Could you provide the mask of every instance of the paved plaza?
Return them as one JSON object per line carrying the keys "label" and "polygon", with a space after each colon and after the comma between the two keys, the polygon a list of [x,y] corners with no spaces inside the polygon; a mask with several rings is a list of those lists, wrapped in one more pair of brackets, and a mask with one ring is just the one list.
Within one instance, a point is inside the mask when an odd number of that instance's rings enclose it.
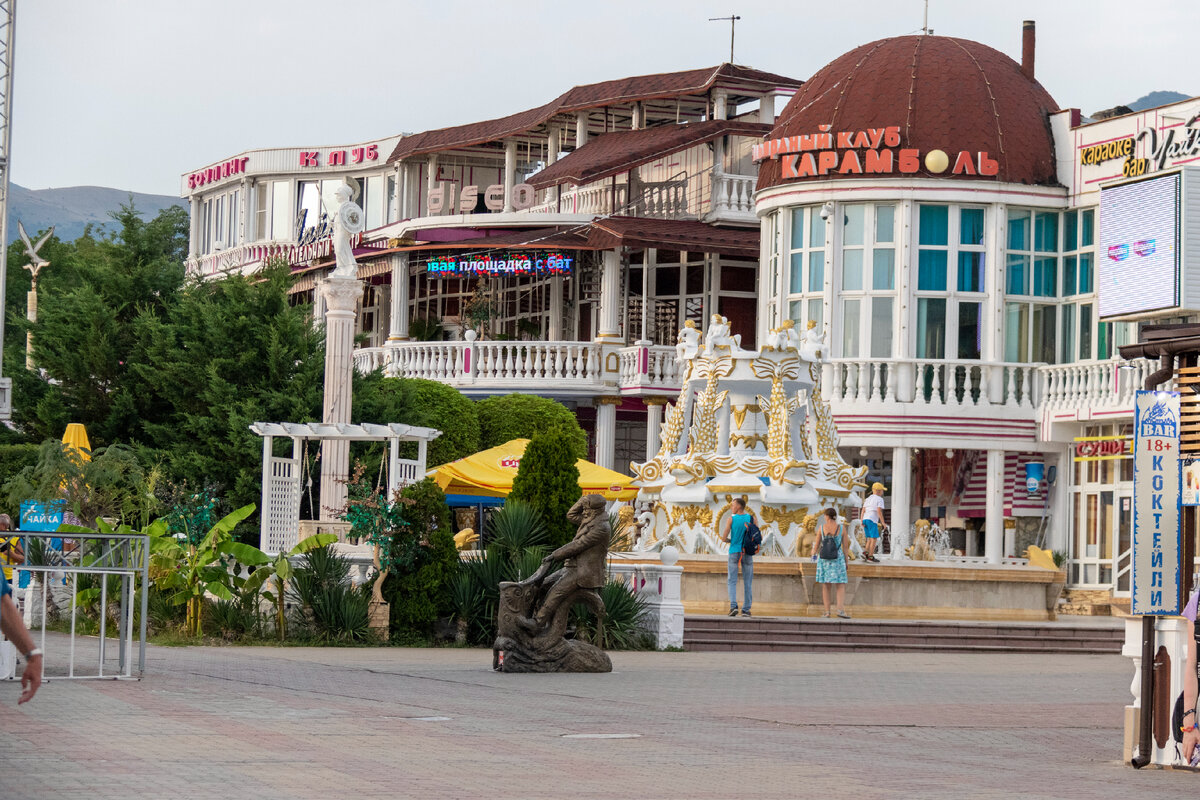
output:
{"label": "paved plaza", "polygon": [[0,683],[0,798],[639,798],[845,797],[850,798],[1124,798],[1180,795],[1200,789],[1200,775],[1130,768],[1120,763],[1122,706],[1128,701],[1132,664],[1120,656],[861,654],[614,653],[612,675],[503,675],[490,671],[490,651],[470,649],[207,647],[150,649],[143,681],[51,681],[30,704],[16,707],[19,683]]}

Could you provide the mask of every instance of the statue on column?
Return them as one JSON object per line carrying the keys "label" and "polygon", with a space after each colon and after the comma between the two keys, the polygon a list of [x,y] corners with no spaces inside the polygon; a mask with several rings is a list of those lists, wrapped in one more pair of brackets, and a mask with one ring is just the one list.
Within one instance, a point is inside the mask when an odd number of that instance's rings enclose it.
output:
{"label": "statue on column", "polygon": [[334,214],[333,247],[336,263],[331,277],[357,279],[357,264],[351,243],[351,237],[364,229],[363,210],[351,200],[352,190],[348,184],[343,183],[335,189],[335,198],[338,205]]}
{"label": "statue on column", "polygon": [[[608,655],[600,648],[578,640],[566,640],[564,636],[571,606],[581,601],[597,615],[602,631],[605,608],[600,592],[606,581],[606,561],[611,531],[603,497],[599,495],[584,495],[570,509],[566,518],[579,526],[575,537],[543,559],[541,567],[524,581],[500,583],[500,605],[497,622],[498,634],[493,646],[495,667],[505,672],[610,672],[612,668]],[[548,575],[551,564],[564,561],[564,567]],[[501,663],[499,656],[501,650],[505,654]]]}

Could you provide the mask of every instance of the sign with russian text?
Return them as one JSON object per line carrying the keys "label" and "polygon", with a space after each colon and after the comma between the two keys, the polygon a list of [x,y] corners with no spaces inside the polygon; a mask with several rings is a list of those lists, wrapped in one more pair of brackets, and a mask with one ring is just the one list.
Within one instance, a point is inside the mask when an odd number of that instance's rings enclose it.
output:
{"label": "sign with russian text", "polygon": [[825,176],[833,174],[915,174],[923,170],[938,175],[949,169],[953,175],[996,177],[1000,164],[985,151],[947,151],[935,149],[923,153],[917,148],[901,147],[900,126],[890,126],[847,131],[834,131],[830,125],[822,125],[817,132],[768,140],[752,147],[752,160],[757,163],[769,159],[779,159],[781,164],[781,177],[786,180]]}
{"label": "sign with russian text", "polygon": [[1134,434],[1134,489],[1132,563],[1132,613],[1136,615],[1175,615],[1180,609],[1180,531],[1179,523],[1180,479],[1179,437],[1180,395],[1175,392],[1139,391],[1136,396]]}
{"label": "sign with russian text", "polygon": [[1111,437],[1076,437],[1075,442],[1075,461],[1083,462],[1127,458],[1132,456],[1132,438],[1124,436],[1113,436]]}
{"label": "sign with russian text", "polygon": [[19,529],[23,531],[55,532],[63,523],[65,507],[65,502],[61,501],[47,503],[30,500],[20,503],[20,518]]}
{"label": "sign with russian text", "polygon": [[523,252],[454,256],[428,260],[426,267],[427,273],[432,276],[457,277],[463,276],[569,276],[576,257],[559,252],[529,251]]}

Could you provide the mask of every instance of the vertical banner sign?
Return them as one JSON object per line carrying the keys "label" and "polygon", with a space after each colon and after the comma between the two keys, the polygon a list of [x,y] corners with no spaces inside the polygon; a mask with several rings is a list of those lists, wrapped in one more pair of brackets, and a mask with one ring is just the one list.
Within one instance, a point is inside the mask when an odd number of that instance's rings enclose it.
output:
{"label": "vertical banner sign", "polygon": [[1180,394],[1172,392],[1139,391],[1136,396],[1134,442],[1134,492],[1132,562],[1132,613],[1136,615],[1175,615],[1180,610],[1180,479],[1179,438]]}

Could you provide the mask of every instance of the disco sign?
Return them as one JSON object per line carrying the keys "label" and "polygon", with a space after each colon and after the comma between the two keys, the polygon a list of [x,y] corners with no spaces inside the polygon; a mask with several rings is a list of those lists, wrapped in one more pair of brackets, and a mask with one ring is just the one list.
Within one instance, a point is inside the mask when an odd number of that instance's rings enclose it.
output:
{"label": "disco sign", "polygon": [[1099,314],[1103,318],[1168,309],[1178,305],[1180,177],[1178,173],[1102,189],[1100,208],[1100,248],[1097,254]]}
{"label": "disco sign", "polygon": [[576,261],[575,255],[557,251],[522,251],[506,253],[491,253],[472,255],[456,255],[430,259],[426,265],[426,272],[432,276],[452,277],[469,276],[481,277],[498,276],[524,276],[547,277],[571,275]]}

